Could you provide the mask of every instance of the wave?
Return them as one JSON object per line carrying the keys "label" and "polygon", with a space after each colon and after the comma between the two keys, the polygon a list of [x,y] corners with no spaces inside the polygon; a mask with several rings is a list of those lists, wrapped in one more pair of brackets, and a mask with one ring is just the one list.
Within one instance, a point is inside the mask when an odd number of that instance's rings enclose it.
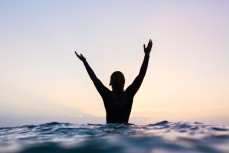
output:
{"label": "wave", "polygon": [[91,152],[127,153],[137,153],[141,152],[148,153],[191,153],[229,153],[229,127],[223,126],[218,126],[195,122],[196,123],[182,122],[177,122],[161,121],[161,122],[145,125],[123,124],[77,124],[53,122],[37,125],[27,125],[15,127],[4,127],[0,128],[0,152],[3,153],[60,153]]}

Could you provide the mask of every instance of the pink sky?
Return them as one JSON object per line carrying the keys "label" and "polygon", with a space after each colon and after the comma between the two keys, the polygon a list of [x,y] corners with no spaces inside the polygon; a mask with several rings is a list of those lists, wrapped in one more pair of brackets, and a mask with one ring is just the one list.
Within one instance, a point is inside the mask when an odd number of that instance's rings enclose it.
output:
{"label": "pink sky", "polygon": [[154,43],[147,73],[142,85],[134,100],[130,122],[137,124],[147,124],[162,120],[177,121],[204,122],[214,124],[229,124],[229,18],[229,1],[198,0],[188,1],[124,1],[75,1],[31,1],[27,0],[15,1],[1,0],[0,5],[0,67],[1,71],[0,80],[0,126],[27,124],[34,124],[54,121],[78,123],[105,123],[105,112],[101,98],[88,76],[82,63],[75,57],[74,52],[76,50],[85,56],[97,75],[104,84],[108,86],[111,73],[116,70],[121,70],[126,78],[126,87],[130,84],[138,73],[144,54],[142,45],[151,38]]}

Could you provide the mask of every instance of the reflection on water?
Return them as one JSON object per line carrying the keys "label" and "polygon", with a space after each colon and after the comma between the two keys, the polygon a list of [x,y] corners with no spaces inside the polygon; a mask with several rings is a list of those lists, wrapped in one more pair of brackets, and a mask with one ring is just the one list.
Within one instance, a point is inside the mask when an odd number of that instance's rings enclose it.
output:
{"label": "reflection on water", "polygon": [[38,125],[26,125],[18,127],[4,127],[0,128],[0,153],[74,153],[83,152],[122,153],[196,153],[229,153],[229,127],[208,125],[200,123],[173,122],[163,121],[158,123],[146,125],[135,125],[113,124],[81,124],[59,123],[55,122]]}

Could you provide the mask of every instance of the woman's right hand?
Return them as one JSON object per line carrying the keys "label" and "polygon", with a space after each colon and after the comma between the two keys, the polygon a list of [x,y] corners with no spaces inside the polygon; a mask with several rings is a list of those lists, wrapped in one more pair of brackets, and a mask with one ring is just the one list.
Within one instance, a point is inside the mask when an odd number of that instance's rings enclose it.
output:
{"label": "woman's right hand", "polygon": [[145,55],[148,55],[148,57],[151,51],[152,47],[153,44],[151,38],[148,43],[147,48],[144,43],[143,47],[144,45],[144,49]]}

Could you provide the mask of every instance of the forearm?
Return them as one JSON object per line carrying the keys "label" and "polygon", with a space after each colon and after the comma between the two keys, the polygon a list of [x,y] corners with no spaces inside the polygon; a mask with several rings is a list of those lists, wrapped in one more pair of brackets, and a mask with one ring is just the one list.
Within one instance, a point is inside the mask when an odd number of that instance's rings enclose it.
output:
{"label": "forearm", "polygon": [[109,91],[110,90],[106,88],[102,83],[96,76],[94,72],[87,62],[86,60],[87,59],[83,60],[83,62],[88,73],[95,86],[97,90],[103,98],[104,97],[105,97]]}
{"label": "forearm", "polygon": [[140,76],[144,77],[146,73],[148,65],[149,57],[149,55],[145,54],[143,62],[140,69],[139,76]]}
{"label": "forearm", "polygon": [[84,61],[83,62],[83,63],[86,69],[88,74],[93,82],[97,79],[97,78],[94,72],[87,62],[86,60]]}

